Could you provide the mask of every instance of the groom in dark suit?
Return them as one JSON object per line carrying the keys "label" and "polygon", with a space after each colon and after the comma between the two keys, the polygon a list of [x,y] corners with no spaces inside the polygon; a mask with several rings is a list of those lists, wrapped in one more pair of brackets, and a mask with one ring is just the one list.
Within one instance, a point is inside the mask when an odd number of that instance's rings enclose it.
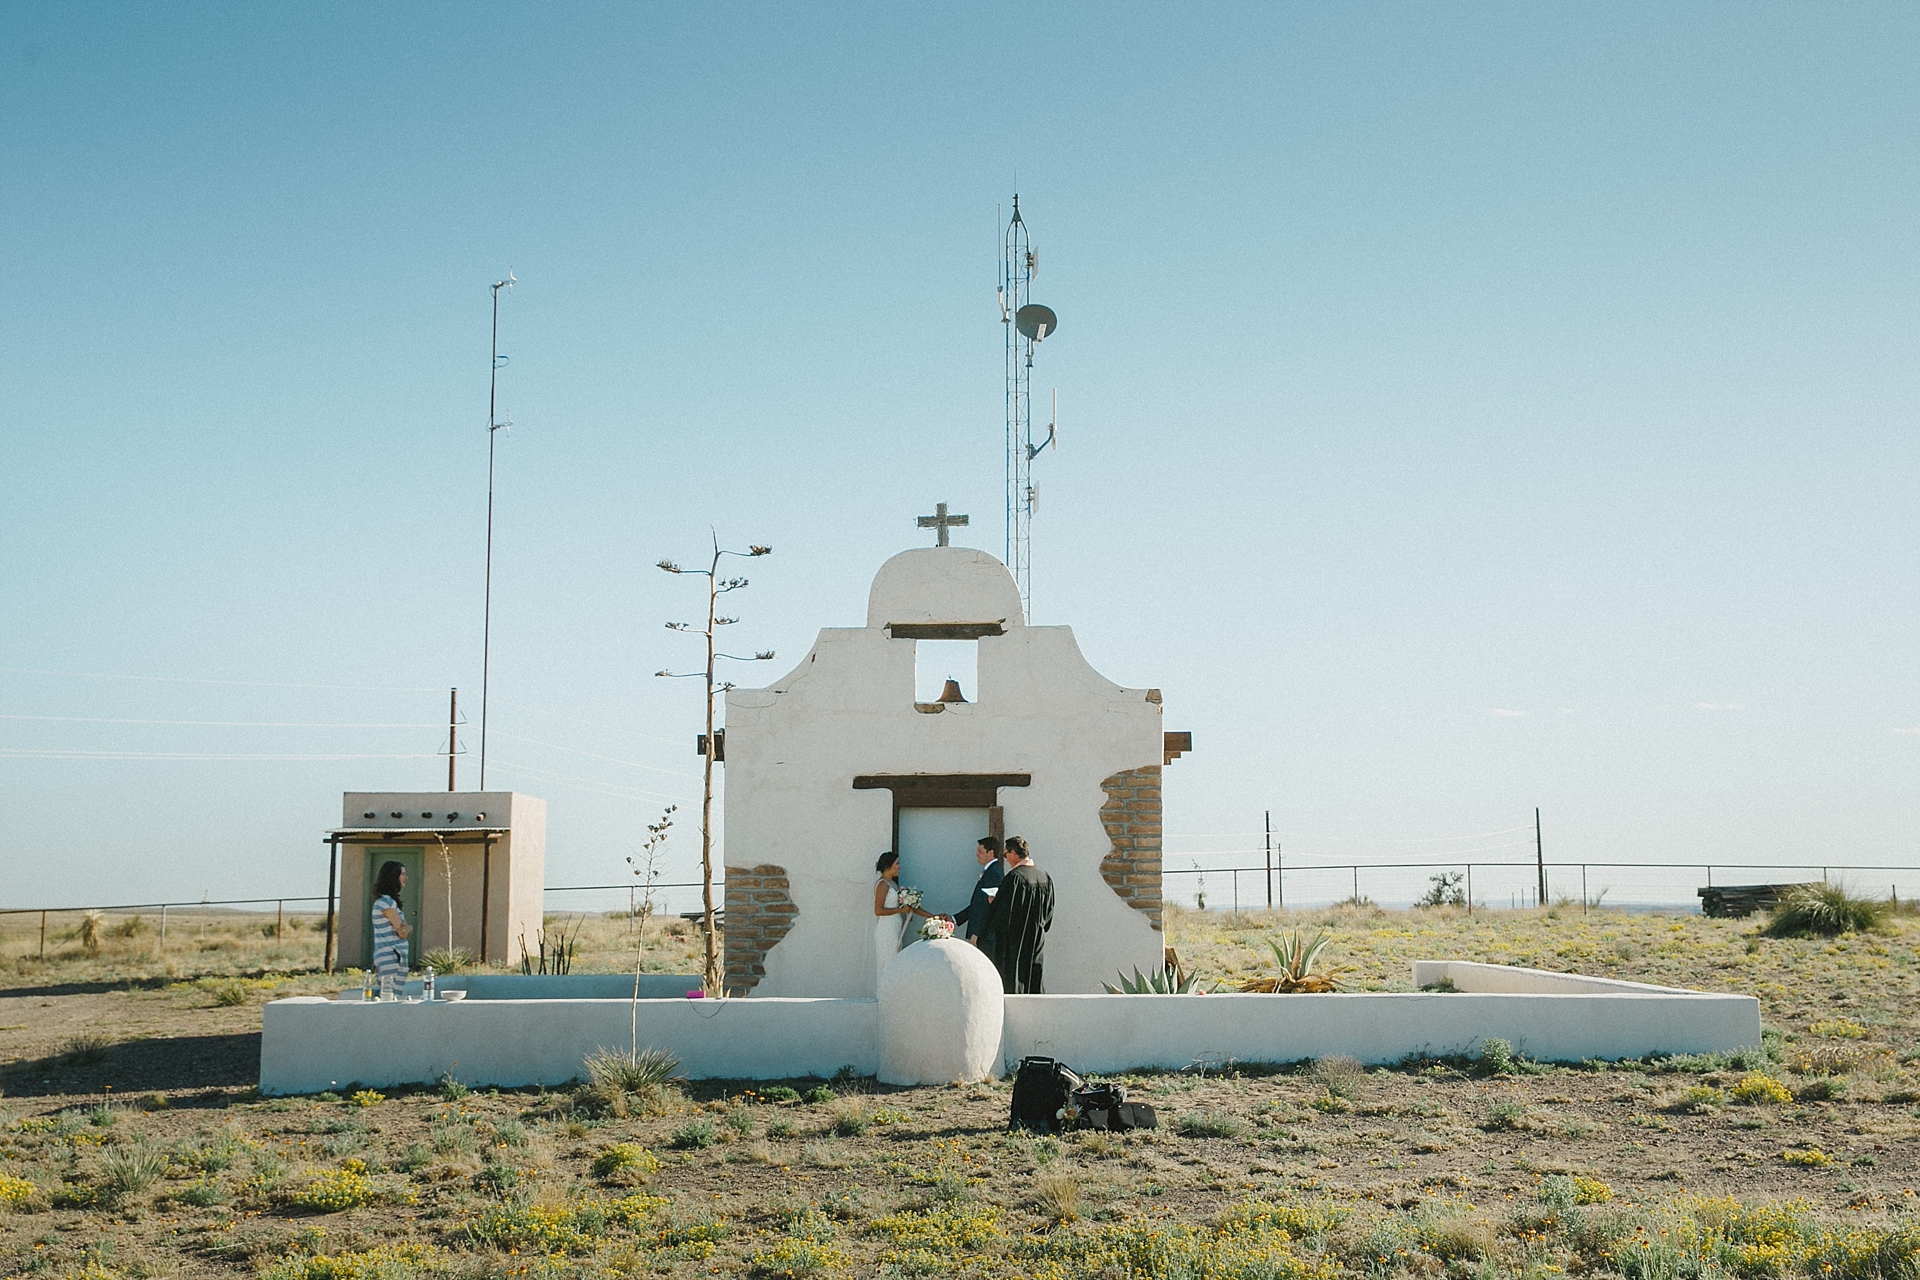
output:
{"label": "groom in dark suit", "polygon": [[987,947],[984,932],[991,900],[987,891],[999,887],[1005,875],[1005,867],[1001,857],[1001,840],[990,835],[980,839],[976,847],[976,860],[983,869],[974,887],[968,906],[954,916],[954,922],[957,927],[964,927],[964,935],[977,947]]}

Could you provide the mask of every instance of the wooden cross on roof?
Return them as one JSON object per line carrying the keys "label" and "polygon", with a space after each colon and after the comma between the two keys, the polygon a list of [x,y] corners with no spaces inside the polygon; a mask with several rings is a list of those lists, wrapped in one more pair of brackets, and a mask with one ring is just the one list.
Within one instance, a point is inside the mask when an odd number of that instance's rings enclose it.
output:
{"label": "wooden cross on roof", "polygon": [[968,526],[969,518],[967,514],[948,515],[948,503],[941,502],[936,504],[936,515],[917,517],[917,526],[923,528],[932,528],[937,530],[937,545],[941,547],[949,546],[949,528]]}

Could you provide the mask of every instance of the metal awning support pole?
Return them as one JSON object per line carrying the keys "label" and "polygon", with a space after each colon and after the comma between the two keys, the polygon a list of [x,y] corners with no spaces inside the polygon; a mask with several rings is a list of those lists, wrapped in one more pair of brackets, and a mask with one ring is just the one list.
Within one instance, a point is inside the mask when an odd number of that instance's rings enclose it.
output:
{"label": "metal awning support pole", "polygon": [[335,909],[335,887],[337,875],[339,852],[339,837],[329,837],[330,857],[327,892],[326,923],[326,934],[323,955],[323,966],[325,973],[334,973]]}
{"label": "metal awning support pole", "polygon": [[489,834],[483,844],[483,875],[480,941],[480,962],[483,966],[489,962],[490,886],[491,854],[495,837]]}

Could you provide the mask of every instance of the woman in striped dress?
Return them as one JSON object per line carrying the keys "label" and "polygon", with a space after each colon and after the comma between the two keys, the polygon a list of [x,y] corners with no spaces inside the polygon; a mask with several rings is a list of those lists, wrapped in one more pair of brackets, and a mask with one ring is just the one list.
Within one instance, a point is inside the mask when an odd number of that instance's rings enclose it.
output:
{"label": "woman in striped dress", "polygon": [[371,907],[371,919],[373,942],[373,965],[376,977],[393,976],[402,981],[409,967],[407,941],[411,929],[404,918],[401,895],[406,880],[405,869],[401,862],[389,860],[381,866],[375,885],[375,895]]}

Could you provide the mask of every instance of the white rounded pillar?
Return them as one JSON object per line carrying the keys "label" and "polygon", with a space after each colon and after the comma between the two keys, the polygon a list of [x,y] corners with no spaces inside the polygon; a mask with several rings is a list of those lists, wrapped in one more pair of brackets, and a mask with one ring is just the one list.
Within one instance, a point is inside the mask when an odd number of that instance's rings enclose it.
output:
{"label": "white rounded pillar", "polygon": [[896,955],[881,976],[878,989],[880,1053],[879,1081],[899,1085],[930,1085],[980,1081],[998,1075],[1004,1022],[1004,999],[999,972],[979,949],[961,940],[918,941]]}

